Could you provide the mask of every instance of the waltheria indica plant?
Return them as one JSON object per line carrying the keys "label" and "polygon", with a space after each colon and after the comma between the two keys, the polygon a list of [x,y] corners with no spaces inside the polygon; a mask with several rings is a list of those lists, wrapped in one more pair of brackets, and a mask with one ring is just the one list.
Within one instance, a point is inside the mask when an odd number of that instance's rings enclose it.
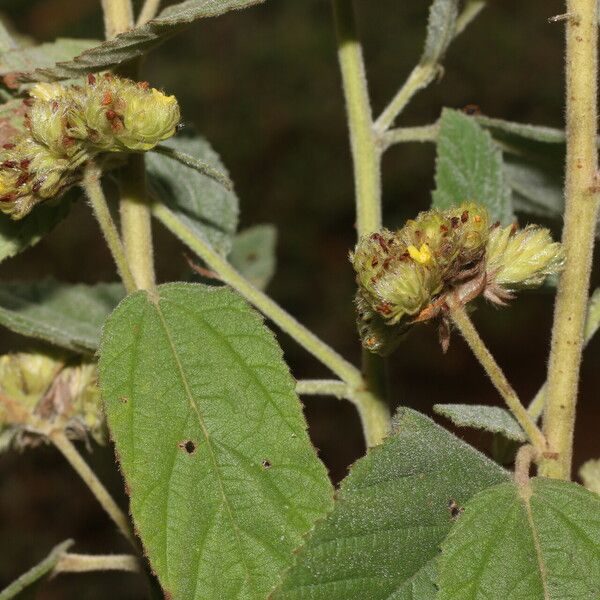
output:
{"label": "waltheria indica plant", "polygon": [[30,97],[23,101],[28,108],[25,118],[25,131],[4,145],[0,157],[0,209],[15,219],[22,219],[41,201],[59,198],[65,191],[81,180],[83,165],[108,153],[136,152],[147,151],[173,135],[180,120],[179,108],[175,96],[167,96],[144,82],[137,83],[108,73],[98,78],[90,72],[84,85],[37,84],[29,92]]}
{"label": "waltheria indica plant", "polygon": [[[23,48],[0,26],[0,74],[4,77],[0,169],[0,259],[25,251],[67,215],[75,187],[84,190],[122,281],[88,286],[54,282],[4,282],[0,300],[0,323],[19,334],[44,341],[49,349],[0,356],[0,450],[28,450],[51,442],[71,464],[131,546],[130,554],[88,555],[70,552],[73,540],[61,542],[44,559],[0,592],[0,600],[11,599],[42,578],[68,572],[125,570],[142,579],[141,594],[175,600],[429,600],[600,599],[599,459],[588,460],[579,473],[584,486],[572,481],[572,458],[579,373],[583,348],[600,327],[600,290],[588,293],[599,205],[596,96],[598,7],[596,0],[567,0],[564,13],[549,20],[566,31],[566,127],[564,131],[490,118],[472,110],[441,109],[437,122],[411,127],[393,125],[416,94],[443,76],[443,55],[485,7],[485,0],[432,0],[422,57],[386,108],[374,119],[352,0],[331,0],[354,167],[358,240],[349,257],[356,276],[357,330],[363,348],[362,365],[353,365],[301,324],[264,292],[274,264],[272,227],[260,226],[237,234],[237,198],[225,169],[206,141],[192,131],[181,131],[177,98],[136,80],[142,57],[195,20],[258,4],[260,0],[186,0],[159,11],[160,0],[146,0],[136,16],[130,0],[102,0],[107,40],[80,51],[83,41],[62,39],[41,48]],[[449,352],[451,330],[459,330],[507,407],[443,404],[443,384],[434,410],[455,424],[493,433],[489,458],[427,417],[402,405],[391,418],[384,372],[411,351],[410,330],[435,322],[444,352]],[[486,303],[509,310],[518,293],[542,287],[557,294],[547,381],[527,407],[479,335],[474,323]],[[388,147],[405,142],[434,142],[437,154],[432,207],[395,229],[383,226],[381,204],[381,159]],[[335,492],[309,436],[298,395],[329,395],[352,402],[360,417],[368,450]],[[197,255],[200,265],[193,265],[207,283],[156,283],[151,218],[155,218]],[[259,312],[325,365],[335,378],[294,381],[274,335]],[[129,501],[128,513],[115,501],[79,451],[111,451],[110,436]],[[564,229],[560,243],[534,217],[563,217],[563,191],[552,186],[539,158],[565,150]],[[504,461],[499,447],[513,453]]]}

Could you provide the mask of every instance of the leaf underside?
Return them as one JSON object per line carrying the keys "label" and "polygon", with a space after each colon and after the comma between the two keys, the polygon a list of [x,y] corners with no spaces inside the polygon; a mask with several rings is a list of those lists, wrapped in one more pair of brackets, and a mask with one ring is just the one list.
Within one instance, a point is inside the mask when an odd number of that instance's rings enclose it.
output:
{"label": "leaf underside", "polygon": [[440,544],[449,531],[460,508],[475,493],[487,487],[507,480],[508,474],[497,465],[423,415],[409,409],[401,409],[395,420],[393,433],[382,445],[373,449],[355,464],[339,490],[334,510],[326,520],[318,524],[310,538],[300,551],[296,562],[273,597],[277,600],[433,600],[436,590],[433,583]]}
{"label": "leaf underside", "polygon": [[97,350],[100,339],[100,330],[104,321],[125,294],[123,287],[120,283],[100,283],[93,285],[78,284],[74,285],[66,284],[49,279],[36,282],[7,282],[0,285],[0,324],[15,332],[25,336],[40,339],[56,346],[77,352],[92,354]]}
{"label": "leaf underside", "polygon": [[322,518],[330,508],[332,492],[325,469],[310,443],[294,383],[272,333],[264,325],[260,316],[229,288],[179,283],[160,286],[154,299],[143,292],[134,293],[121,303],[104,326],[99,365],[101,387],[109,425],[130,495],[132,516],[148,557],[164,589],[175,600],[245,599],[263,600],[291,561],[294,552],[317,518]]}
{"label": "leaf underside", "polygon": [[[180,220],[193,230],[196,235],[206,241],[220,254],[226,255],[231,248],[238,223],[239,209],[239,202],[235,193],[226,189],[219,183],[207,176],[166,156],[150,152],[146,157],[146,164],[149,186],[155,196],[163,202],[174,214]],[[219,157],[206,140],[199,136],[179,136],[166,141],[163,145],[185,153],[208,164],[222,173],[226,170]]]}
{"label": "leaf underside", "polygon": [[136,27],[118,35],[114,38],[83,52],[70,61],[60,62],[50,68],[40,68],[20,76],[20,81],[54,81],[81,77],[87,73],[114,68],[133,59],[141,56],[176,34],[194,22],[203,18],[218,16],[230,11],[246,8],[262,2],[264,0],[188,0],[166,8],[156,17],[144,25]]}
{"label": "leaf underside", "polygon": [[504,435],[508,439],[523,442],[527,441],[527,437],[514,417],[506,410],[500,407],[480,405],[440,404],[433,407],[435,412],[447,418],[456,425],[462,427],[470,427]]}

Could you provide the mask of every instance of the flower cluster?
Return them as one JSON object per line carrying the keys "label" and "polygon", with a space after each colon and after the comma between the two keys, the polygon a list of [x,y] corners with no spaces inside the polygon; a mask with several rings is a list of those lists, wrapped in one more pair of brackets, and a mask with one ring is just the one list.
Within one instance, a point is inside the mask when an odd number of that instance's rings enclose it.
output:
{"label": "flower cluster", "polygon": [[4,144],[0,153],[0,210],[15,219],[24,218],[38,202],[58,197],[81,179],[81,167],[86,161],[103,153],[147,151],[174,134],[180,119],[179,107],[176,99],[150,87],[146,82],[135,82],[108,74],[98,77],[90,74],[85,85],[38,84],[29,91],[30,97],[24,101],[27,108],[24,131],[9,143]]}
{"label": "flower cluster", "polygon": [[[41,354],[20,353],[0,356],[0,392],[2,396],[0,403],[0,450],[9,445],[20,447],[37,444],[40,440],[39,434],[54,428],[63,429],[72,438],[86,440],[89,433],[99,443],[105,443],[105,431],[102,413],[96,366],[90,363],[83,363],[77,366],[66,366],[62,360]],[[41,427],[39,432],[36,425]]]}
{"label": "flower cluster", "polygon": [[482,294],[496,304],[504,304],[518,289],[540,285],[547,276],[559,272],[563,263],[562,246],[552,241],[548,230],[533,225],[519,231],[514,225],[503,228],[496,224],[490,227],[488,212],[483,206],[471,202],[445,211],[433,210],[423,212],[395,232],[384,229],[360,239],[350,258],[356,273],[358,288],[356,299],[359,332],[363,345],[371,351],[384,355],[394,350],[404,332],[414,323],[428,320],[445,311],[447,294],[453,293],[463,304]]}

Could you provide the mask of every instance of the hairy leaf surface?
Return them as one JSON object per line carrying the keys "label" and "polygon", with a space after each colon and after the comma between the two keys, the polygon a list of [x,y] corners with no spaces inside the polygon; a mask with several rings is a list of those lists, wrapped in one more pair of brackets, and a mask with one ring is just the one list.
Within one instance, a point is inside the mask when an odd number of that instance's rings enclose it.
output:
{"label": "hairy leaf surface", "polygon": [[493,141],[491,135],[486,131],[472,118],[456,110],[443,109],[437,146],[436,175],[436,189],[433,193],[433,206],[444,209],[468,201],[476,201],[486,206],[489,210],[492,221],[499,221],[504,224],[510,224],[514,219],[511,203],[511,193],[505,176],[501,151]]}
{"label": "hairy leaf surface", "polygon": [[421,64],[430,63],[436,63],[441,60],[454,36],[456,28],[456,20],[458,13],[458,0],[434,0],[430,7],[427,31],[427,35],[423,54],[421,58]]}
{"label": "hairy leaf surface", "polygon": [[132,516],[148,557],[165,591],[175,600],[263,600],[278,581],[279,575],[292,561],[292,553],[316,521],[330,509],[332,492],[325,470],[310,443],[294,383],[272,333],[264,325],[260,316],[229,288],[179,283],[159,286],[155,298],[142,291],[125,298],[104,326],[99,365],[101,386],[109,424],[130,496]]}
{"label": "hairy leaf surface", "polygon": [[[199,237],[205,240],[218,252],[224,255],[229,253],[238,224],[239,204],[236,194],[209,177],[169,157],[149,152],[146,157],[149,185],[155,196],[160,200]],[[206,140],[199,136],[190,137],[182,136],[167,140],[163,145],[188,154],[224,173],[226,170],[219,157]]]}
{"label": "hairy leaf surface", "polygon": [[53,67],[55,63],[62,61],[69,61],[81,53],[101,44],[100,40],[93,40],[69,38],[58,38],[53,42],[45,43],[40,45],[14,49],[0,54],[0,75],[4,76],[46,68]]}
{"label": "hairy leaf surface", "polygon": [[446,404],[440,404],[433,407],[435,412],[446,417],[456,425],[462,427],[470,427],[474,428],[502,434],[509,439],[523,442],[527,441],[527,437],[519,425],[510,412],[500,407],[480,405]]}
{"label": "hairy leaf surface", "polygon": [[259,3],[264,0],[187,0],[166,8],[155,18],[143,25],[129,30],[78,55],[72,60],[60,62],[49,68],[40,68],[21,76],[21,81],[53,81],[80,77],[89,72],[110,69],[141,56],[199,19],[218,16],[230,11],[245,8]]}
{"label": "hairy leaf surface", "polygon": [[41,339],[51,344],[77,352],[93,353],[98,349],[101,325],[125,294],[123,287],[120,283],[100,283],[93,285],[76,284],[70,285],[48,279],[42,281],[26,283],[18,282],[3,283],[0,287],[0,324],[15,332],[25,336]]}
{"label": "hairy leaf surface", "polygon": [[440,546],[465,502],[476,492],[506,480],[508,476],[503,469],[423,415],[409,409],[401,409],[395,420],[393,433],[382,445],[373,449],[355,464],[339,490],[334,510],[328,518],[319,524],[299,554],[296,562],[273,597],[280,600],[434,600],[436,591],[433,581]]}
{"label": "hairy leaf surface", "polygon": [[508,600],[595,600],[600,597],[600,497],[577,484],[535,477],[523,486],[508,482],[485,490],[473,497],[467,504],[464,512],[442,546],[443,550],[439,566],[439,600],[486,600],[493,598]]}

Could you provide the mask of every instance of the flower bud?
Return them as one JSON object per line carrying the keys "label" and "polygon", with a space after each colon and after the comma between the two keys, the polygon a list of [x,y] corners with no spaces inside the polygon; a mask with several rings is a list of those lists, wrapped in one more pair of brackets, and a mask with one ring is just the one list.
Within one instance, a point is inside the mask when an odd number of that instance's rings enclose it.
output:
{"label": "flower bud", "polygon": [[58,157],[45,145],[39,144],[29,137],[24,137],[11,148],[2,153],[0,165],[0,210],[15,219],[19,219],[27,215],[35,205],[41,201],[59,197],[79,179],[79,173],[74,169],[78,159],[66,156]]}
{"label": "flower bud", "polygon": [[0,390],[9,403],[0,402],[0,433],[4,442],[15,439],[20,445],[36,444],[36,438],[29,434],[42,425],[63,428],[71,438],[85,439],[89,431],[100,444],[104,438],[104,427],[95,365],[86,363],[73,367],[66,367],[62,361],[42,354],[27,354],[23,353],[0,356]]}
{"label": "flower bud", "polygon": [[400,241],[400,237],[384,229],[361,239],[350,258],[357,276],[356,280],[363,298],[374,312],[378,314],[389,324],[398,324],[404,316],[418,314],[430,301],[432,296],[441,290],[442,284],[439,270],[432,258],[431,253],[426,243],[422,243],[419,249],[413,246],[407,246]]}
{"label": "flower bud", "polygon": [[359,290],[356,295],[355,301],[357,317],[357,327],[361,342],[364,348],[381,356],[387,356],[393,352],[399,344],[407,328],[402,326],[388,326],[387,322],[377,313],[372,309],[368,301],[364,298]]}
{"label": "flower bud", "polygon": [[548,229],[535,225],[530,225],[519,231],[513,225],[504,228],[496,227],[491,231],[487,248],[487,262],[486,269],[488,280],[501,288],[508,291],[531,287],[536,287],[542,284],[547,276],[559,274],[564,265],[564,252],[561,244],[553,241]]}
{"label": "flower bud", "polygon": [[130,150],[137,151],[147,151],[173,135],[180,120],[179,107],[175,96],[168,96],[144,83],[138,83],[125,79],[110,76],[101,78],[95,83],[86,85],[84,107],[84,119],[89,131],[89,141],[97,149],[101,151],[117,152]]}

